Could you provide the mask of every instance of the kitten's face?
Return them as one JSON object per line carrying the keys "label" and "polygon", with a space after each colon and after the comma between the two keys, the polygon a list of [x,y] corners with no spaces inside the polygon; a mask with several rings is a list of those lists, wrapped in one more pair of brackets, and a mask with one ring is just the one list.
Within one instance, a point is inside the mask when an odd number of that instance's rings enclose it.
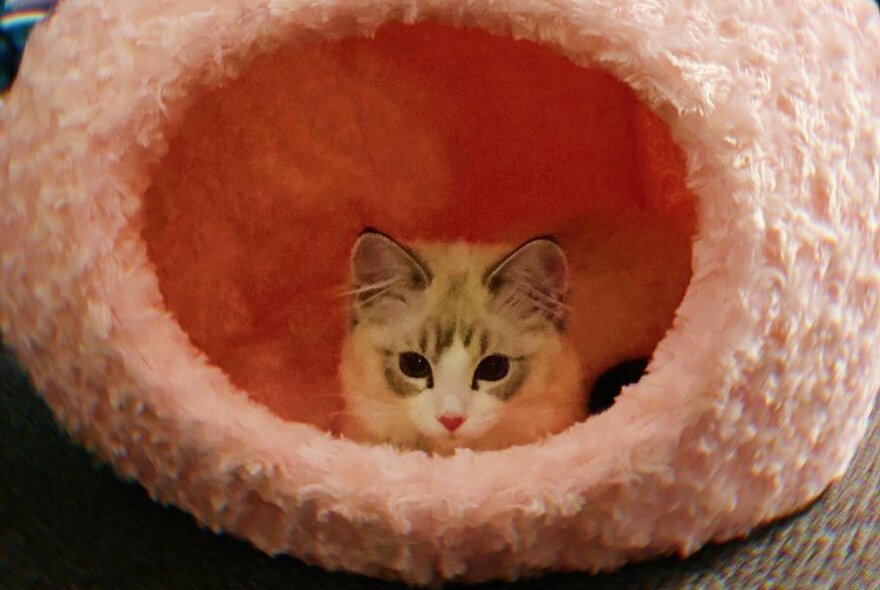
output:
{"label": "kitten's face", "polygon": [[560,356],[566,274],[565,256],[556,244],[546,239],[533,240],[513,252],[471,247],[464,244],[426,246],[410,251],[379,233],[366,233],[356,242],[352,255],[352,278],[355,296],[352,305],[352,325],[343,370],[349,412],[369,439],[442,451],[461,446],[475,446],[494,429],[501,427],[510,407],[546,385]]}

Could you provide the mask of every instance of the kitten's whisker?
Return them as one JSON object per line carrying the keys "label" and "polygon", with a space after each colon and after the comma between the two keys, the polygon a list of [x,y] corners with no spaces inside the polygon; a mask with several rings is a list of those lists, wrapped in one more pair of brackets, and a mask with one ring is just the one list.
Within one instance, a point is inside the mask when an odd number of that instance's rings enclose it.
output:
{"label": "kitten's whisker", "polygon": [[[373,300],[382,296],[391,291],[395,284],[392,284],[365,298],[358,301],[358,304],[363,305],[368,303]],[[396,300],[401,302],[406,303],[407,297],[403,294],[399,292],[393,292],[393,290],[389,296]]]}
{"label": "kitten's whisker", "polygon": [[526,291],[518,288],[511,293],[503,302],[501,310],[502,314],[511,312],[526,305],[551,316],[555,318],[560,316],[564,313],[560,306],[554,302],[552,305],[536,298]]}
{"label": "kitten's whisker", "polygon": [[357,288],[344,291],[339,295],[343,296],[350,296],[380,290],[384,290],[401,281],[401,277],[394,277],[386,280],[362,286]]}
{"label": "kitten's whisker", "polygon": [[387,287],[359,301],[360,304],[364,304],[368,303],[373,300],[380,297],[386,293],[391,287]]}
{"label": "kitten's whisker", "polygon": [[537,399],[539,400],[533,400],[517,403],[517,409],[530,409],[528,410],[536,409],[541,412],[554,411],[562,409],[565,410],[569,407],[567,404],[549,402],[545,400]]}
{"label": "kitten's whisker", "polygon": [[370,405],[381,406],[397,410],[400,407],[396,404],[382,400],[378,400],[373,398],[368,398],[368,397],[359,395],[355,393],[349,396],[354,399],[358,399],[360,403],[364,403]]}
{"label": "kitten's whisker", "polygon": [[529,296],[528,298],[530,302],[537,310],[545,313],[554,315],[559,313],[559,308],[554,305],[550,305],[542,301],[533,298]]}
{"label": "kitten's whisker", "polygon": [[565,302],[546,293],[534,287],[535,278],[526,272],[520,271],[513,274],[514,279],[515,290],[523,290],[534,296],[535,299],[541,299],[555,306],[568,306]]}
{"label": "kitten's whisker", "polygon": [[[362,410],[355,413],[353,412],[347,415],[354,416],[368,421],[383,422],[388,420],[389,416],[393,415],[392,413],[385,411],[386,412],[378,411]],[[347,416],[343,412],[340,416]]]}
{"label": "kitten's whisker", "polygon": [[570,305],[561,299],[553,297],[542,291],[530,285],[525,285],[527,291],[532,298],[538,299],[556,307],[570,308]]}
{"label": "kitten's whisker", "polygon": [[515,309],[525,304],[554,319],[558,319],[565,316],[567,311],[565,307],[561,302],[552,299],[543,294],[539,297],[539,292],[535,292],[521,291],[519,297],[513,301],[509,307],[511,309]]}

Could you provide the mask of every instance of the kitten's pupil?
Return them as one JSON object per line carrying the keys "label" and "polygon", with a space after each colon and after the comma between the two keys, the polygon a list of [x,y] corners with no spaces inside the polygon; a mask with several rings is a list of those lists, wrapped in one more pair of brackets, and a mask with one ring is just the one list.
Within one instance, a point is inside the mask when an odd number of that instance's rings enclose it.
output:
{"label": "kitten's pupil", "polygon": [[431,367],[429,361],[423,356],[414,352],[407,352],[399,354],[399,367],[402,373],[409,377],[418,379],[425,378],[430,378],[431,374]]}
{"label": "kitten's pupil", "polygon": [[476,381],[498,381],[504,378],[509,373],[509,361],[508,357],[501,355],[490,355],[482,360],[478,366],[474,374],[474,381],[476,386]]}

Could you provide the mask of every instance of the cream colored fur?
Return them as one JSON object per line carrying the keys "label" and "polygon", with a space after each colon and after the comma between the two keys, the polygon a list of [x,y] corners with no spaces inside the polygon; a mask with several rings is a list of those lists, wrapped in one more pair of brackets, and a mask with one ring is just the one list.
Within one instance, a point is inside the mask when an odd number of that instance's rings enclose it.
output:
{"label": "cream colored fur", "polygon": [[[387,443],[403,448],[415,448],[447,455],[460,446],[478,450],[491,450],[532,442],[565,429],[586,417],[585,385],[580,373],[578,357],[568,339],[546,320],[531,330],[502,309],[497,309],[482,278],[488,268],[513,249],[459,244],[426,244],[414,248],[433,276],[429,286],[419,293],[410,293],[410,302],[396,306],[378,322],[360,321],[351,328],[343,350],[341,373],[346,405],[342,433],[356,441]],[[458,326],[450,346],[444,349],[433,366],[435,386],[428,389],[419,384],[420,393],[403,398],[392,391],[383,373],[386,362],[382,351],[392,351],[395,356],[414,347],[419,333],[439,323]],[[528,375],[510,399],[502,401],[482,387],[476,391],[471,389],[472,376],[481,359],[495,352],[527,359]],[[465,328],[472,325],[484,326],[493,348],[480,355],[475,336],[469,346],[465,345]],[[445,414],[463,415],[465,422],[452,433],[441,425],[438,419]],[[458,281],[456,296],[450,297],[449,290]],[[399,372],[392,362],[389,370]]]}

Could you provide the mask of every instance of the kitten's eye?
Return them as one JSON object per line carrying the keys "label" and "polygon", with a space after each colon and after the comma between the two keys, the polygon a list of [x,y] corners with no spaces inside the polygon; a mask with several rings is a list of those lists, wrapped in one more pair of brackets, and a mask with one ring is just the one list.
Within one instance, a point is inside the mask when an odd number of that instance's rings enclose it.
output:
{"label": "kitten's eye", "polygon": [[485,381],[498,381],[504,378],[509,373],[509,361],[508,357],[501,355],[490,355],[482,360],[476,369],[474,376],[474,380]]}
{"label": "kitten's eye", "polygon": [[430,378],[431,374],[431,366],[428,360],[423,356],[414,352],[408,352],[399,354],[399,367],[402,373],[408,377],[420,379],[423,378]]}

